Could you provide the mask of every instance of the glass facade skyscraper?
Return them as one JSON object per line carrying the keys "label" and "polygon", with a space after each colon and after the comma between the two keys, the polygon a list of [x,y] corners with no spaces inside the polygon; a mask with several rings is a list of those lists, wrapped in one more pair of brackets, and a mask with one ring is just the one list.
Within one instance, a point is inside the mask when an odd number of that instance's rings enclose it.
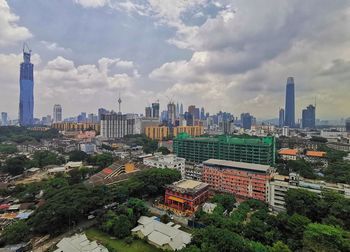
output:
{"label": "glass facade skyscraper", "polygon": [[22,126],[28,126],[33,125],[34,96],[33,92],[34,86],[34,78],[33,73],[34,65],[30,62],[31,52],[32,51],[25,47],[23,49],[23,61],[20,65],[20,90],[19,113],[19,124]]}
{"label": "glass facade skyscraper", "polygon": [[285,107],[285,113],[284,124],[285,126],[289,126],[290,128],[294,128],[295,126],[295,88],[294,81],[293,77],[288,77],[287,82],[286,88]]}
{"label": "glass facade skyscraper", "polygon": [[315,128],[316,114],[316,107],[312,105],[309,105],[307,108],[302,111],[302,126],[303,128],[307,128],[314,129]]}

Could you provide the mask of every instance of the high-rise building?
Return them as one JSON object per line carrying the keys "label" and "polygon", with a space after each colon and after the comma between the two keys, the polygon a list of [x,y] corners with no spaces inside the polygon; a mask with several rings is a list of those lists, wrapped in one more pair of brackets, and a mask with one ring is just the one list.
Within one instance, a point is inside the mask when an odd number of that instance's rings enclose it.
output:
{"label": "high-rise building", "polygon": [[280,108],[279,113],[279,127],[283,127],[284,125],[285,116],[285,112],[283,108]]}
{"label": "high-rise building", "polygon": [[33,73],[34,65],[30,61],[31,51],[25,43],[23,49],[23,61],[20,65],[20,90],[19,113],[19,124],[22,126],[28,126],[33,125],[34,98],[33,89],[34,91],[34,78]]}
{"label": "high-rise building", "polygon": [[53,108],[53,119],[54,123],[61,122],[62,120],[62,109],[61,105],[57,104],[55,104]]}
{"label": "high-rise building", "polygon": [[173,126],[175,125],[176,113],[176,105],[172,102],[171,102],[167,105],[168,117],[168,124],[169,126],[173,125]]}
{"label": "high-rise building", "polygon": [[145,117],[147,118],[151,118],[152,116],[152,108],[148,106],[149,107],[145,107]]}
{"label": "high-rise building", "polygon": [[152,103],[152,117],[155,118],[159,118],[159,114],[160,108],[159,102],[154,102],[156,103]]}
{"label": "high-rise building", "polygon": [[177,103],[176,106],[176,118],[179,118],[180,111],[179,110],[179,103]]}
{"label": "high-rise building", "polygon": [[251,127],[253,123],[253,116],[250,115],[250,113],[242,113],[241,116],[241,122],[243,129],[251,129]]}
{"label": "high-rise building", "polygon": [[310,104],[307,108],[302,110],[302,128],[307,128],[314,129],[315,127],[316,115],[315,115],[316,110],[315,106],[311,105]]}
{"label": "high-rise building", "polygon": [[200,119],[203,120],[205,119],[205,111],[203,106],[201,109]]}
{"label": "high-rise building", "polygon": [[347,132],[350,132],[350,118],[347,118],[345,121],[345,127]]}
{"label": "high-rise building", "polygon": [[6,112],[2,112],[1,115],[1,125],[3,126],[7,126],[8,124],[8,116]]}
{"label": "high-rise building", "polygon": [[112,113],[110,114],[102,114],[101,117],[101,125],[100,129],[101,131],[101,136],[109,139],[122,138],[126,135],[135,134],[135,118],[132,118],[134,117],[128,115],[124,115],[120,113]]}
{"label": "high-rise building", "polygon": [[108,114],[109,112],[109,111],[103,108],[99,108],[98,111],[98,120],[100,123],[101,117],[101,115],[104,114]]}
{"label": "high-rise building", "polygon": [[286,88],[285,107],[285,126],[289,126],[290,128],[294,128],[295,126],[295,89],[294,78],[292,77],[288,77],[287,82]]}
{"label": "high-rise building", "polygon": [[184,113],[183,108],[183,104],[181,102],[180,108],[180,112],[179,110],[180,115],[183,115]]}
{"label": "high-rise building", "polygon": [[185,133],[181,133],[173,141],[173,146],[174,152],[177,156],[185,158],[185,159],[190,162],[200,163],[212,158],[217,159],[259,164],[271,165],[271,166],[275,164],[275,137],[256,137],[234,136],[223,135],[214,137],[192,137]]}

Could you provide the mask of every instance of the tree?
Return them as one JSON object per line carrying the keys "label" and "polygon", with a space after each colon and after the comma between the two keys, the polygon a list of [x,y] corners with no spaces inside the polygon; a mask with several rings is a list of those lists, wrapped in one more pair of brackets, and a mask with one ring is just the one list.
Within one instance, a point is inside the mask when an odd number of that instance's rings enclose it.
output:
{"label": "tree", "polygon": [[276,241],[278,242],[275,242],[270,250],[270,252],[291,252],[291,251],[287,245],[280,241]]}
{"label": "tree", "polygon": [[285,198],[287,213],[291,215],[291,214],[296,213],[303,215],[314,221],[318,221],[322,218],[320,218],[319,210],[320,198],[316,193],[303,189],[289,189],[286,194]]}
{"label": "tree", "polygon": [[163,155],[167,155],[170,154],[170,150],[166,147],[162,146],[158,148],[157,151],[157,152],[161,152]]}
{"label": "tree", "polygon": [[288,219],[287,226],[287,231],[285,234],[287,237],[287,242],[288,246],[294,250],[300,249],[302,246],[302,239],[305,228],[306,229],[307,225],[311,223],[310,219],[304,216],[295,213]]}
{"label": "tree", "polygon": [[8,154],[12,154],[17,152],[17,149],[15,145],[5,144],[0,144],[0,153]]}
{"label": "tree", "polygon": [[131,231],[132,225],[129,219],[126,215],[119,215],[115,220],[113,224],[113,235],[114,235],[118,238],[124,238],[130,235]]}
{"label": "tree", "polygon": [[101,153],[103,154],[98,154],[94,156],[88,158],[88,163],[91,165],[95,165],[101,168],[105,168],[111,165],[114,161],[113,155],[110,153]]}
{"label": "tree", "polygon": [[350,163],[342,161],[337,161],[339,162],[329,163],[328,167],[324,170],[325,178],[328,181],[336,183],[345,183],[349,184],[350,182]]}
{"label": "tree", "polygon": [[288,160],[286,167],[289,172],[291,172],[290,171],[299,173],[302,177],[313,179],[317,177],[316,176],[314,173],[313,169],[310,164],[303,160]]}
{"label": "tree", "polygon": [[214,195],[214,196],[211,201],[215,203],[217,203],[223,206],[225,210],[231,211],[233,209],[234,205],[236,202],[236,200],[234,196],[230,194],[226,194],[226,193],[224,194],[218,194]]}
{"label": "tree", "polygon": [[33,161],[35,166],[42,167],[49,165],[60,165],[65,162],[63,158],[58,156],[56,153],[50,151],[44,150],[46,151],[38,151],[33,154]]}
{"label": "tree", "polygon": [[306,251],[311,251],[315,252],[324,251],[324,252],[329,251],[350,251],[350,233],[345,231],[338,227],[331,226],[315,223],[313,223],[308,225],[304,233],[303,239],[304,249]]}
{"label": "tree", "polygon": [[15,176],[23,173],[26,167],[27,168],[29,163],[29,159],[24,156],[25,155],[21,155],[19,156],[13,157],[6,160],[5,163],[4,169],[8,172],[13,176]]}
{"label": "tree", "polygon": [[29,235],[30,233],[30,229],[26,222],[23,220],[19,220],[10,225],[5,228],[2,235],[5,242],[5,243],[10,244],[15,244],[24,241],[28,241],[30,237]]}
{"label": "tree", "polygon": [[70,152],[69,155],[69,160],[72,161],[85,161],[89,156],[89,155],[82,151],[75,150],[75,151]]}

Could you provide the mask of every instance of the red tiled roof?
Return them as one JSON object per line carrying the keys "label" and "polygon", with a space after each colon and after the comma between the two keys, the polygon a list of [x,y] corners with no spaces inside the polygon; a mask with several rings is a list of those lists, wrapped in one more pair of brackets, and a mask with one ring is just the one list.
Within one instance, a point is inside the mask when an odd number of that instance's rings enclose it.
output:
{"label": "red tiled roof", "polygon": [[293,155],[293,156],[297,155],[297,150],[295,149],[282,149],[277,152],[281,155]]}
{"label": "red tiled roof", "polygon": [[102,170],[103,173],[107,175],[111,174],[113,171],[111,168],[106,168]]}
{"label": "red tiled roof", "polygon": [[307,151],[306,154],[306,156],[315,157],[324,157],[326,156],[326,152],[318,151]]}
{"label": "red tiled roof", "polygon": [[1,204],[0,207],[1,210],[7,209],[11,206],[8,204]]}

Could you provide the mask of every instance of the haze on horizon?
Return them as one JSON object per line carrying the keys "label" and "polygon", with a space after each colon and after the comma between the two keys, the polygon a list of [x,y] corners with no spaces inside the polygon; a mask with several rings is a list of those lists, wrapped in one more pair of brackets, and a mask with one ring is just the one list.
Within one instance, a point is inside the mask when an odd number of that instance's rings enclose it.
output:
{"label": "haze on horizon", "polygon": [[293,76],[295,80],[296,96],[296,118],[300,118],[301,109],[317,100],[317,118],[339,119],[350,116],[350,82],[350,2],[345,0],[323,1],[315,0],[305,1],[269,0],[265,1],[223,0],[219,1],[203,0],[118,0],[38,0],[28,1],[14,0],[8,1],[0,0],[0,111],[6,111],[12,119],[17,118],[19,95],[19,65],[22,60],[21,50],[24,41],[28,43],[33,52],[32,61],[35,65],[35,116],[40,117],[52,113],[53,104],[62,104],[64,117],[74,116],[83,111],[96,113],[99,107],[116,110],[119,91],[123,99],[122,112],[144,113],[144,107],[159,99],[162,111],[169,99],[184,103],[184,108],[192,104],[203,107],[212,114],[220,110],[231,112],[236,116],[243,112],[249,112],[258,118],[277,118],[279,107],[284,107],[285,88],[287,77]]}

